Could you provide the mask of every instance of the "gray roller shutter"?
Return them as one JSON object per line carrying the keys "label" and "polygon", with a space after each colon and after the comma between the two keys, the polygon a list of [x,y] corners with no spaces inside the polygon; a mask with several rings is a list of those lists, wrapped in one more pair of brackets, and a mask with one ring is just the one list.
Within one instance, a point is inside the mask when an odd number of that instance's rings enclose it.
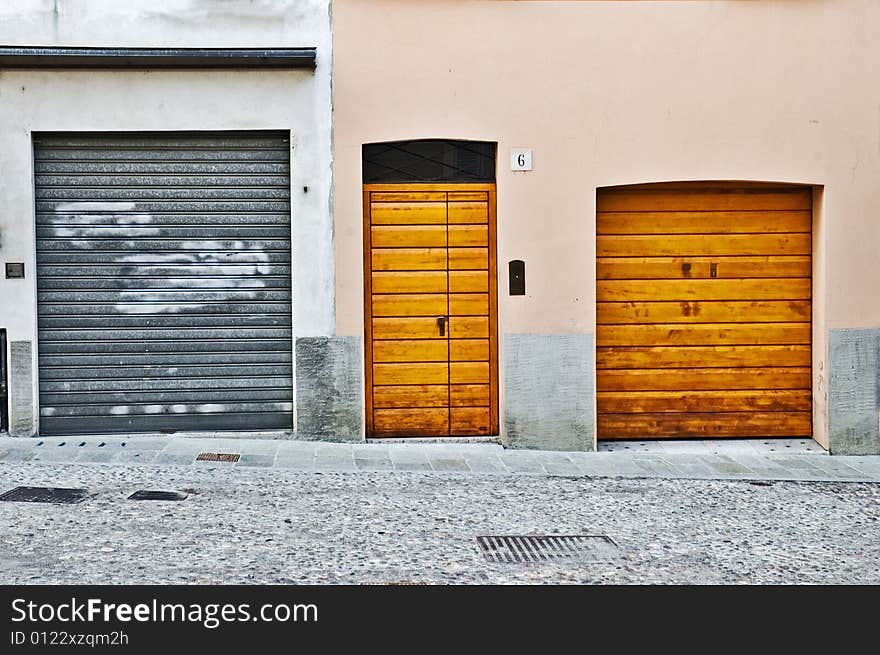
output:
{"label": "gray roller shutter", "polygon": [[40,425],[43,434],[104,433],[194,430],[290,429],[292,425],[292,340],[289,143],[286,133],[42,134],[34,138],[39,349]]}

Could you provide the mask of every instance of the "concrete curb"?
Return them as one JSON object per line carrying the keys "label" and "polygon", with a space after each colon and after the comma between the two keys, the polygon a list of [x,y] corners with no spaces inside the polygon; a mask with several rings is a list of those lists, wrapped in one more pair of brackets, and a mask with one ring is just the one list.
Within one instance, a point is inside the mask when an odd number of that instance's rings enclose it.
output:
{"label": "concrete curb", "polygon": [[[640,442],[635,448],[593,453],[505,449],[496,443],[346,443],[210,436],[172,436],[150,437],[135,435],[107,437],[8,438],[0,440],[0,463],[28,461],[61,464],[142,465],[276,468],[317,472],[420,472],[441,474],[520,475],[560,477],[602,477],[762,481],[880,482],[880,456],[828,456],[823,450],[806,447],[787,450],[792,444],[781,440],[737,443],[695,442],[691,447],[659,442]],[[203,452],[238,454],[238,462],[196,462],[196,457]]]}

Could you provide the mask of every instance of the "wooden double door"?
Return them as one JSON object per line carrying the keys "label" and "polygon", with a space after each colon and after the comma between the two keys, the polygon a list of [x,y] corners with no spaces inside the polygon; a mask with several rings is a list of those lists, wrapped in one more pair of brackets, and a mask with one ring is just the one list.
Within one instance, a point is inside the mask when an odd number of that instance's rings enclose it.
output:
{"label": "wooden double door", "polygon": [[366,427],[368,437],[429,437],[497,435],[498,431],[495,184],[376,184],[364,186]]}

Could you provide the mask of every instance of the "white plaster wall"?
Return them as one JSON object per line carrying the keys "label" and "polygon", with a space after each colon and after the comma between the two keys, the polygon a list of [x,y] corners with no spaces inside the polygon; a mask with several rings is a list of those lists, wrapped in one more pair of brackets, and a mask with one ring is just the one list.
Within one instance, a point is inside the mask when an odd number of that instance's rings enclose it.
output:
{"label": "white plaster wall", "polygon": [[46,45],[128,47],[317,47],[317,69],[288,71],[86,71],[0,70],[0,262],[25,261],[27,277],[23,280],[0,279],[0,327],[7,328],[9,340],[31,340],[36,344],[36,315],[34,213],[31,134],[36,131],[91,131],[281,129],[291,131],[294,336],[329,336],[334,334],[334,297],[333,232],[331,216],[331,45],[329,0],[43,0],[4,0],[0,5],[0,43],[7,45]]}

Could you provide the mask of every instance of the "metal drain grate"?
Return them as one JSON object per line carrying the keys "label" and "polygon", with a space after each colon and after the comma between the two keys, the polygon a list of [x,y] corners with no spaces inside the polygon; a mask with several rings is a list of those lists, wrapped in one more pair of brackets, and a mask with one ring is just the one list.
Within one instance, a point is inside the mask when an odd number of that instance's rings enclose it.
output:
{"label": "metal drain grate", "polygon": [[86,489],[76,488],[58,488],[20,486],[0,495],[0,501],[69,504],[79,503],[87,497],[88,493]]}
{"label": "metal drain grate", "polygon": [[477,542],[481,551],[488,561],[498,563],[536,563],[563,560],[603,560],[615,557],[618,553],[618,547],[609,537],[602,535],[517,535],[493,536],[477,536]]}
{"label": "metal drain grate", "polygon": [[220,453],[204,452],[197,455],[196,461],[223,462],[238,462],[240,459],[240,454],[234,453]]}
{"label": "metal drain grate", "polygon": [[152,490],[138,490],[130,495],[127,499],[138,501],[181,501],[187,498],[188,494],[176,491]]}

